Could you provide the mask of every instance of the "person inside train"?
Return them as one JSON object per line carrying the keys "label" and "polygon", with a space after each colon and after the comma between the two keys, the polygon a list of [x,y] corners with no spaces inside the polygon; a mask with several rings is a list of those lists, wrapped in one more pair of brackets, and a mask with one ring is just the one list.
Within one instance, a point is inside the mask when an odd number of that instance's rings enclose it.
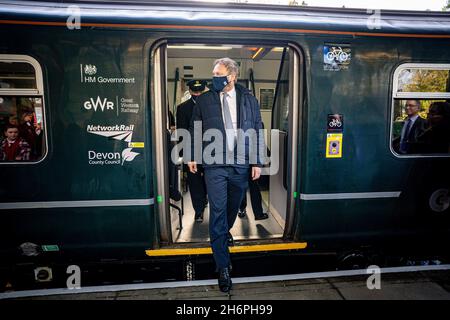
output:
{"label": "person inside train", "polygon": [[26,161],[30,159],[30,147],[28,143],[24,139],[19,136],[19,130],[18,126],[14,125],[8,124],[5,129],[4,133],[5,137],[2,142],[0,146],[0,159],[3,161]]}
{"label": "person inside train", "polygon": [[169,106],[168,105],[167,111],[168,109],[168,120],[167,118],[169,130],[171,133],[176,129],[175,118]]}
{"label": "person inside train", "polygon": [[[193,207],[195,212],[195,216],[194,218],[196,222],[202,222],[205,208],[208,203],[203,169],[201,165],[197,165],[197,173],[192,173],[185,164],[185,171],[187,171],[187,182]],[[177,128],[189,130],[190,123],[194,106],[195,106],[197,97],[201,95],[205,91],[207,83],[203,80],[192,80],[187,83],[191,97],[177,107],[176,116],[177,124]]]}
{"label": "person inside train", "polygon": [[420,100],[407,100],[405,105],[407,117],[403,125],[399,139],[398,149],[399,153],[404,154],[410,154],[415,152],[417,148],[416,145],[419,137],[425,130],[427,126],[427,121],[419,116],[419,112],[421,108]]}
{"label": "person inside train", "polygon": [[433,102],[430,106],[427,117],[428,127],[418,138],[418,153],[450,153],[450,103],[446,102]]}
{"label": "person inside train", "polygon": [[19,122],[17,116],[15,115],[11,115],[10,117],[9,115],[8,122],[10,125],[19,126]]}
{"label": "person inside train", "polygon": [[[248,182],[252,209],[255,220],[262,220],[270,218],[267,213],[263,212],[261,191],[258,180],[253,180],[250,176]],[[239,208],[238,215],[241,218],[245,218],[246,214],[247,200],[246,194],[245,194]]]}
{"label": "person inside train", "polygon": [[[195,144],[194,125],[197,121],[202,123],[202,134],[209,130],[214,130],[220,132],[222,139],[221,148],[214,148],[214,162],[204,161],[203,166],[206,185],[210,207],[210,221],[209,226],[210,240],[217,271],[219,289],[223,292],[229,292],[233,286],[230,274],[231,266],[229,251],[229,246],[234,244],[230,231],[236,219],[238,211],[248,185],[248,178],[250,171],[252,179],[258,179],[261,173],[262,162],[257,153],[251,157],[248,150],[258,150],[258,145],[260,141],[259,131],[262,127],[260,108],[257,100],[247,89],[237,83],[239,68],[237,62],[229,58],[216,59],[213,65],[213,89],[199,96],[196,100],[190,126],[190,133],[192,138],[191,160],[188,164],[190,172],[194,173],[198,171],[197,162],[204,159],[196,159],[195,147],[200,145],[200,143]],[[256,139],[241,139],[239,132],[251,129],[256,133]],[[250,159],[255,155],[257,159],[254,164]],[[207,147],[210,143],[203,141],[203,145]],[[243,158],[244,162],[238,161]],[[242,154],[239,150],[243,150]]]}
{"label": "person inside train", "polygon": [[[255,221],[256,220],[264,220],[269,218],[269,215],[263,211],[262,202],[261,189],[259,183],[261,179],[255,180],[254,181],[250,175],[248,181],[251,203]],[[238,215],[241,218],[245,218],[247,213],[246,211],[247,203],[247,197],[245,192],[243,199],[239,208]],[[267,147],[267,155],[270,155],[270,151]],[[262,129],[264,129],[264,123],[262,123]]]}
{"label": "person inside train", "polygon": [[31,149],[30,159],[34,160],[39,158],[41,154],[42,144],[42,133],[41,124],[33,122],[34,116],[34,112],[31,110],[25,110],[22,115],[22,122],[19,126],[19,135],[26,141],[27,141]]}

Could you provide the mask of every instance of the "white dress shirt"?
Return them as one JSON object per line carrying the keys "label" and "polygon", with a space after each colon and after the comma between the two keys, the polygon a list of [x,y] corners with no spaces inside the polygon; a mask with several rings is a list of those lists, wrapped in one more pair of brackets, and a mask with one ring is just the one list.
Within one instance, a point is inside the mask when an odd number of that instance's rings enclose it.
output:
{"label": "white dress shirt", "polygon": [[[237,131],[238,127],[237,122],[237,94],[235,89],[233,86],[233,89],[227,92],[227,100],[231,115],[232,122],[233,128],[235,132],[235,136],[237,136]],[[222,117],[225,127],[225,117],[223,109],[223,98],[224,92],[220,92],[220,99],[222,107]]]}

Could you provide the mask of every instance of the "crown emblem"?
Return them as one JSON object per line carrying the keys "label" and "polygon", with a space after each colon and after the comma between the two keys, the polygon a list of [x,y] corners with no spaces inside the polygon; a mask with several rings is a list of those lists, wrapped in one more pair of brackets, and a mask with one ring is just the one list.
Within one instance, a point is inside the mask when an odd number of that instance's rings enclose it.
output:
{"label": "crown emblem", "polygon": [[92,75],[96,74],[97,70],[97,69],[95,65],[85,65],[85,66],[84,70],[85,74]]}

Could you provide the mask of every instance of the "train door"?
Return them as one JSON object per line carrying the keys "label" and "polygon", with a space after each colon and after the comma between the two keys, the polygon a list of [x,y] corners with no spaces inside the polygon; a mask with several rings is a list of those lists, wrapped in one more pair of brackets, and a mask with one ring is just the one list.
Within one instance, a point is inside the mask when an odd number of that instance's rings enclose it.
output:
{"label": "train door", "polygon": [[[266,142],[276,165],[265,168],[266,175],[259,180],[260,192],[263,212],[268,214],[268,219],[256,220],[251,195],[247,193],[247,211],[245,217],[238,217],[231,232],[236,241],[265,240],[269,241],[289,237],[293,214],[288,211],[294,209],[288,196],[296,182],[295,176],[298,169],[288,169],[291,163],[296,163],[296,158],[292,156],[292,152],[296,152],[296,122],[288,115],[297,116],[292,106],[298,102],[298,54],[288,47],[247,44],[200,44],[170,43],[162,42],[152,51],[152,79],[151,83],[152,99],[154,160],[157,195],[155,205],[160,231],[160,244],[188,244],[209,243],[209,207],[205,208],[203,223],[195,221],[192,203],[186,180],[186,168],[182,164],[182,158],[173,157],[172,148],[178,141],[170,141],[171,130],[177,125],[177,109],[180,104],[190,98],[187,82],[193,79],[211,82],[211,74],[214,60],[221,57],[229,57],[237,61],[240,67],[240,75],[238,83],[250,90],[260,102],[262,119],[266,130]],[[178,140],[177,134],[172,134],[172,140]],[[281,171],[268,169],[278,167]]]}
{"label": "train door", "polygon": [[269,210],[278,223],[284,226],[284,238],[290,238],[293,232],[295,213],[295,198],[298,193],[296,186],[298,182],[298,157],[299,153],[298,144],[300,123],[299,118],[300,109],[299,98],[301,93],[300,88],[300,57],[299,52],[292,47],[285,47],[283,53],[281,60],[272,112],[271,125],[271,138],[269,142],[272,158],[278,162],[278,169],[270,176]]}

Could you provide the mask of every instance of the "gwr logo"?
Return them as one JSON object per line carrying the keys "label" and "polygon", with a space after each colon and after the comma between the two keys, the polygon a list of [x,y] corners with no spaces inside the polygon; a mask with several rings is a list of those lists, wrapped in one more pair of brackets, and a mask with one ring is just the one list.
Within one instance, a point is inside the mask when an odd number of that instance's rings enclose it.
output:
{"label": "gwr logo", "polygon": [[106,107],[106,110],[114,110],[114,102],[106,100],[108,99],[106,98],[102,99],[98,96],[96,100],[93,99],[95,98],[90,98],[89,100],[84,102],[84,107],[87,111],[92,109],[96,112],[98,108],[99,109],[103,112]]}

